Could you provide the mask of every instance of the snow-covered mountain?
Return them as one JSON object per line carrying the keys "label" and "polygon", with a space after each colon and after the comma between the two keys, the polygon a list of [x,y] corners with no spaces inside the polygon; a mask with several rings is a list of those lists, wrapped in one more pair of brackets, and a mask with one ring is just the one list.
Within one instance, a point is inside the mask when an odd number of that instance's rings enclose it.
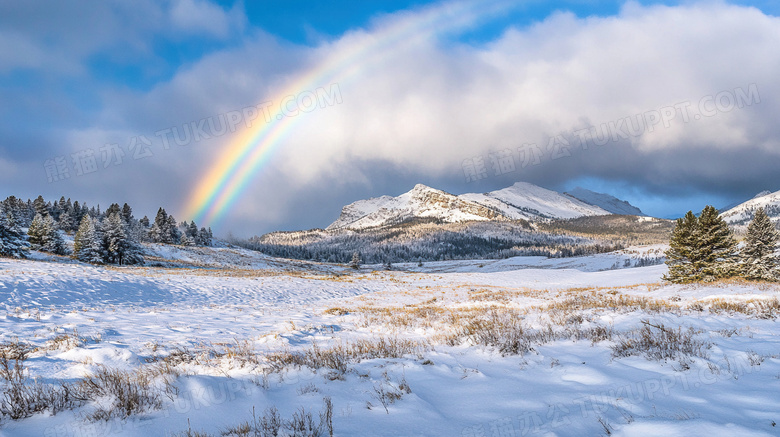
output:
{"label": "snow-covered mountain", "polygon": [[412,190],[397,197],[383,196],[355,202],[344,207],[339,218],[326,229],[334,229],[340,228],[361,229],[396,223],[413,218],[435,218],[447,222],[458,222],[474,220],[491,220],[500,218],[501,213],[486,206],[465,200],[457,196],[418,183]]}
{"label": "snow-covered mountain", "polygon": [[397,197],[385,196],[355,202],[344,207],[340,216],[328,229],[361,229],[398,223],[414,218],[433,218],[450,223],[477,220],[513,220],[522,219],[533,221],[545,219],[572,218],[585,216],[608,215],[609,211],[597,206],[586,203],[578,199],[528,183],[519,182],[507,188],[487,193],[472,193],[455,195],[420,184],[416,185],[412,190]]}
{"label": "snow-covered mountain", "polygon": [[755,212],[759,207],[763,207],[768,216],[775,222],[780,222],[780,191],[774,192],[763,191],[751,199],[732,208],[725,211],[721,215],[726,222],[732,225],[737,226],[747,225],[753,219]]}
{"label": "snow-covered mountain", "polygon": [[589,204],[597,206],[614,214],[623,215],[631,215],[644,216],[645,214],[638,208],[625,201],[619,199],[608,194],[594,192],[581,187],[577,187],[569,192],[563,193]]}

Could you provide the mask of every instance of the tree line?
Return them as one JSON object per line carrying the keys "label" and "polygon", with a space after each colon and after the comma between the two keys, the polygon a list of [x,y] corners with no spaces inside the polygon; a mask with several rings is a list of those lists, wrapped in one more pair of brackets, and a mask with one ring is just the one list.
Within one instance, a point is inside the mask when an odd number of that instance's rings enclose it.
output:
{"label": "tree line", "polygon": [[670,247],[666,253],[669,270],[663,279],[675,283],[706,282],[733,277],[741,277],[752,280],[777,281],[780,277],[779,257],[775,254],[780,235],[763,208],[758,209],[749,225],[743,245],[739,247],[732,231],[713,206],[706,206],[697,218],[691,210],[682,218],[678,219],[670,240]]}
{"label": "tree line", "polygon": [[[11,196],[0,203],[0,256],[25,257],[28,250],[32,249],[59,255],[71,255],[80,261],[101,264],[139,264],[143,262],[143,249],[140,243],[144,242],[193,246],[211,246],[213,237],[211,229],[200,228],[192,221],[179,223],[161,207],[152,223],[145,215],[141,220],[134,217],[132,208],[126,203],[121,207],[116,202],[103,212],[98,207],[88,207],[85,203],[73,202],[63,197],[58,202],[46,202],[41,195],[34,199],[25,201]],[[65,243],[63,234],[75,234],[72,254]]]}
{"label": "tree line", "polygon": [[443,223],[428,219],[419,219],[398,225],[354,231],[316,229],[307,231],[279,232],[253,237],[248,240],[232,239],[230,243],[276,257],[348,264],[353,263],[356,251],[361,263],[372,264],[473,259],[500,259],[519,256],[567,257],[607,252],[623,248],[620,242],[615,241],[537,231],[524,221],[510,222],[498,222],[484,221],[461,223]]}

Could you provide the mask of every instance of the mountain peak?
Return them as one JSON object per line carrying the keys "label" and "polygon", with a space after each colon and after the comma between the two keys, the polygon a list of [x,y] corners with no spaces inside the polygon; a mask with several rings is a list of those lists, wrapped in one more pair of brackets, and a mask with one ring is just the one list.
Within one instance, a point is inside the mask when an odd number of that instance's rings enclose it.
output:
{"label": "mountain peak", "polygon": [[396,224],[415,218],[431,218],[445,222],[457,222],[481,220],[525,220],[532,221],[563,218],[573,218],[585,216],[608,215],[609,211],[597,205],[593,205],[575,198],[525,182],[518,182],[509,187],[488,193],[471,193],[455,195],[421,184],[415,185],[411,190],[396,197],[384,196],[377,198],[357,201],[344,207],[341,216],[327,229],[361,229]]}
{"label": "mountain peak", "polygon": [[613,214],[624,215],[631,215],[644,216],[645,214],[638,208],[625,201],[619,199],[609,194],[595,192],[578,186],[565,194],[580,200],[591,205],[597,206],[608,211]]}
{"label": "mountain peak", "polygon": [[726,210],[721,215],[726,222],[732,225],[739,226],[746,225],[753,219],[755,212],[758,208],[763,208],[768,216],[775,222],[780,221],[780,191],[775,192],[763,191],[753,198]]}
{"label": "mountain peak", "polygon": [[423,184],[417,184],[407,193],[414,193],[429,192],[433,191],[437,192],[441,191]]}

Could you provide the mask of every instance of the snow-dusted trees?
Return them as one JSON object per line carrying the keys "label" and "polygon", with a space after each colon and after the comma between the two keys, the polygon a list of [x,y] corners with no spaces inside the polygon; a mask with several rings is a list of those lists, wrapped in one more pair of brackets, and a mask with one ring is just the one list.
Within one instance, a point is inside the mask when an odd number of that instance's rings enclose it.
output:
{"label": "snow-dusted trees", "polygon": [[359,252],[355,251],[352,256],[351,263],[350,261],[350,265],[353,269],[357,269],[360,268],[361,261]]}
{"label": "snow-dusted trees", "polygon": [[87,214],[83,216],[74,240],[74,256],[80,261],[90,263],[99,264],[103,264],[103,242],[95,223],[91,216]]}
{"label": "snow-dusted trees", "polygon": [[201,227],[197,234],[195,238],[196,245],[201,246],[211,246],[212,244],[213,236],[211,228],[206,229],[205,227]]}
{"label": "snow-dusted trees", "polygon": [[122,214],[119,210],[108,208],[112,211],[110,215],[102,220],[94,219],[88,214],[83,217],[74,241],[74,256],[81,261],[98,264],[105,263],[115,263],[120,265],[129,264],[137,264],[143,262],[142,250],[129,224],[124,221]]}
{"label": "snow-dusted trees", "polygon": [[762,207],[756,211],[754,218],[748,227],[744,246],[739,254],[742,262],[741,269],[742,274],[746,279],[776,281],[778,277],[778,258],[775,253],[780,235]]}
{"label": "snow-dusted trees", "polygon": [[698,254],[700,258],[699,272],[703,281],[708,282],[732,276],[738,273],[736,269],[737,255],[737,243],[731,230],[715,208],[708,205],[702,211],[699,218]]}
{"label": "snow-dusted trees", "polygon": [[61,234],[51,215],[46,215],[36,214],[28,230],[29,241],[34,249],[61,255],[67,254],[67,249]]}
{"label": "snow-dusted trees", "polygon": [[666,253],[669,272],[664,276],[665,280],[676,283],[684,283],[698,281],[707,282],[739,274],[737,244],[732,232],[725,221],[720,217],[716,209],[711,206],[706,206],[697,219],[690,210],[684,218],[678,220],[670,241],[670,248]]}
{"label": "snow-dusted trees", "polygon": [[0,256],[20,258],[24,256],[30,245],[25,239],[23,234],[15,222],[12,214],[9,213],[4,216],[0,216]]}
{"label": "snow-dusted trees", "polygon": [[696,238],[698,238],[698,219],[690,210],[684,217],[677,219],[677,223],[672,233],[670,243],[670,247],[666,252],[668,271],[663,279],[675,283],[683,283],[695,281],[700,279],[696,273],[694,263],[697,259],[695,252],[696,248]]}
{"label": "snow-dusted trees", "polygon": [[149,238],[151,242],[170,244],[179,244],[181,236],[174,217],[167,214],[164,208],[159,208],[153,224],[151,226],[149,232]]}

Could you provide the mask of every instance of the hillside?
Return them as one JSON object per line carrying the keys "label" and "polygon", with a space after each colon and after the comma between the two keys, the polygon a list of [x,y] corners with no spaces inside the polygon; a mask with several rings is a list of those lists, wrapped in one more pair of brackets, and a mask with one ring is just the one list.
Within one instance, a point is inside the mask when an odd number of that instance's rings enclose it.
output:
{"label": "hillside", "polygon": [[734,207],[725,211],[721,215],[726,222],[733,226],[740,228],[748,225],[753,218],[756,210],[762,206],[772,221],[776,223],[780,222],[780,191],[772,192],[763,191],[753,198]]}
{"label": "hillside", "polygon": [[534,221],[610,214],[609,211],[569,196],[528,183],[519,182],[507,188],[487,193],[471,193],[455,195],[420,184],[416,185],[413,189],[396,197],[386,196],[357,201],[344,207],[339,218],[326,228],[329,230],[344,229],[357,230],[392,225],[418,218],[432,219],[446,223],[453,223],[471,221],[516,220]]}

